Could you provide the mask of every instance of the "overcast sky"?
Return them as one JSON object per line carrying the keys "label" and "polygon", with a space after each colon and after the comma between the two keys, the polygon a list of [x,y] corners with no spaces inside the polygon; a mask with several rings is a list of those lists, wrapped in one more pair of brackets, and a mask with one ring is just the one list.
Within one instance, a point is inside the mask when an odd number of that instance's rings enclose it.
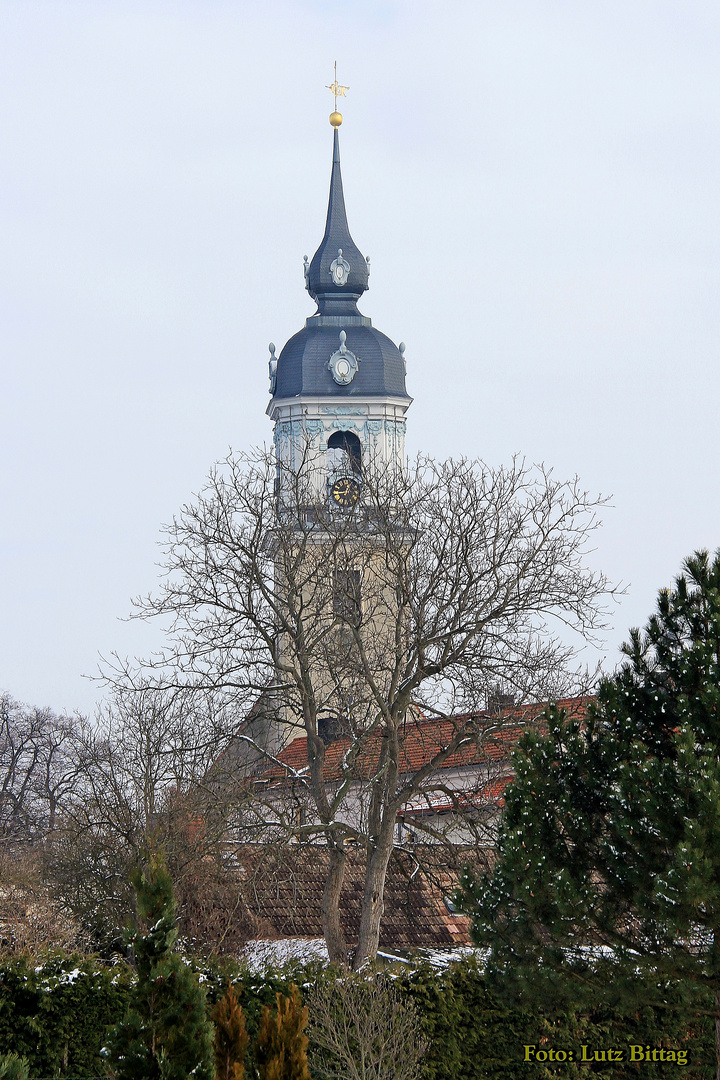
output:
{"label": "overcast sky", "polygon": [[372,261],[371,288],[361,307],[392,340],[406,340],[409,390],[408,450],[507,461],[516,452],[612,497],[592,561],[627,588],[602,651],[610,670],[629,626],[645,623],[657,593],[695,548],[720,546],[718,398],[719,388],[720,5],[714,0],[498,0],[282,2],[4,0],[0,8],[0,315],[1,472],[0,688],[29,703],[88,712],[103,691],[91,681],[100,653],[145,653],[159,642],[158,630],[125,621],[133,597],[157,584],[160,528],[200,485],[214,459],[268,440],[267,343],[282,345],[314,309],[303,287],[302,256],[312,255],[323,234],[331,156],[332,63],[348,90],[341,141],[346,201],[353,238]]}

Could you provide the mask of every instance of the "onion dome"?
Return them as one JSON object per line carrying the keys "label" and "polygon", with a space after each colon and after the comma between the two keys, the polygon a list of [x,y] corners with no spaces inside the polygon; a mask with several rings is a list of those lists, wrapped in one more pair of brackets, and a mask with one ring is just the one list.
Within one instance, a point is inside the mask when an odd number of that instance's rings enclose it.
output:
{"label": "onion dome", "polygon": [[350,235],[345,207],[340,162],[338,127],[334,127],[333,137],[333,159],[326,226],[323,238],[307,269],[306,276],[306,287],[311,296],[318,304],[318,313],[329,314],[350,311],[354,308],[354,303],[368,287],[369,270],[367,262]]}

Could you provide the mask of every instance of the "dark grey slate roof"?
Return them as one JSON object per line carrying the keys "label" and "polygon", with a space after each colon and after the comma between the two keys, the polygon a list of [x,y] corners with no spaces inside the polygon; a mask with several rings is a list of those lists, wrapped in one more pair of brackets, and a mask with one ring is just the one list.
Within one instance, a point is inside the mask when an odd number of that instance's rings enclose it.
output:
{"label": "dark grey slate roof", "polygon": [[[336,127],[334,131],[333,152],[333,161],[325,233],[318,249],[310,262],[307,285],[309,293],[318,303],[320,312],[324,310],[324,300],[356,299],[368,288],[369,270],[365,259],[350,235],[346,214],[341,174],[338,131]],[[340,249],[351,269],[345,285],[338,286],[333,283],[330,268]]]}
{"label": "dark grey slate roof", "polygon": [[[320,316],[307,321],[306,327],[289,340],[282,351],[278,360],[275,396],[279,398],[291,397],[301,394],[342,397],[389,395],[407,398],[404,374],[404,362],[398,349],[388,337],[370,325],[352,325],[352,316],[345,321],[338,317],[332,318],[333,325],[321,325],[326,321]],[[359,360],[358,372],[347,386],[338,385],[333,379],[327,363],[340,346],[339,333],[342,328],[347,334],[346,346]],[[369,324],[370,319],[362,319]]]}
{"label": "dark grey slate roof", "polygon": [[[350,235],[345,210],[340,163],[338,133],[336,128],[334,134],[332,172],[325,235],[309,266],[306,289],[318,304],[317,314],[306,321],[306,326],[288,341],[278,357],[275,398],[293,397],[302,394],[336,397],[381,396],[408,397],[405,385],[404,361],[399,350],[388,337],[372,327],[370,320],[359,313],[355,302],[368,287],[368,265]],[[331,356],[340,348],[340,330],[347,332],[346,348],[359,360],[358,372],[348,385],[340,385],[333,380],[328,364]],[[350,268],[347,280],[341,287],[333,283],[330,268],[340,248]]]}

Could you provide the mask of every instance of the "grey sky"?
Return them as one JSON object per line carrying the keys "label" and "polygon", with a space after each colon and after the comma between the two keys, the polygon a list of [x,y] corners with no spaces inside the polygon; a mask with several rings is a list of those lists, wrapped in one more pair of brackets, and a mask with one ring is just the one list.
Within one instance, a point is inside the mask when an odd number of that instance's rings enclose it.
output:
{"label": "grey sky", "polygon": [[629,626],[645,622],[657,593],[694,548],[720,546],[718,399],[719,389],[720,5],[696,0],[540,0],[262,3],[3,0],[0,16],[1,607],[0,688],[31,703],[89,710],[101,691],[81,676],[95,672],[98,652],[144,653],[160,640],[155,629],[121,622],[133,595],[154,588],[160,529],[230,446],[240,449],[268,440],[267,342],[282,345],[314,309],[303,289],[302,255],[312,255],[322,235],[330,170],[332,62],[349,90],[340,137],[346,200],[353,237],[372,262],[371,288],[361,307],[381,330],[408,343],[409,452],[480,456],[495,464],[517,452],[614,497],[592,560],[630,590],[614,612],[606,652],[611,667]]}

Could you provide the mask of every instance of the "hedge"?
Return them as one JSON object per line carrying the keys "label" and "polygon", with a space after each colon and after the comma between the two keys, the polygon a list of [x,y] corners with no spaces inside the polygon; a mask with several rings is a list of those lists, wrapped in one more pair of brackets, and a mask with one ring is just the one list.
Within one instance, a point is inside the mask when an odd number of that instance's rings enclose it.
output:
{"label": "hedge", "polygon": [[31,1077],[70,1076],[104,1076],[100,1050],[107,1031],[124,1013],[128,992],[129,970],[125,964],[109,968],[93,960],[67,956],[53,956],[37,967],[28,959],[5,961],[0,967],[0,1053],[17,1052],[29,1059]]}
{"label": "hedge", "polygon": [[[524,1000],[508,1000],[501,986],[493,985],[471,960],[438,972],[427,965],[397,969],[398,980],[417,1006],[431,1045],[425,1064],[425,1080],[487,1080],[567,1078],[597,1072],[611,1080],[651,1075],[654,1080],[679,1073],[688,1080],[712,1080],[715,1074],[713,1022],[703,1014],[705,1002],[702,993],[662,987],[665,1004],[653,1007],[641,1004],[649,998],[642,983],[636,986],[636,1003],[622,1009],[605,1004],[555,1010],[549,1001],[533,1008]],[[123,1018],[132,971],[123,961],[110,967],[95,959],[57,955],[42,962],[18,959],[0,963],[0,1054],[14,1051],[29,1058],[31,1078],[104,1076],[101,1048],[111,1026]],[[274,1005],[276,992],[287,993],[292,980],[305,989],[324,977],[320,964],[256,975],[232,966],[191,962],[207,990],[209,1009],[224,992],[229,978],[239,987],[252,1047],[264,1003]],[[539,1049],[573,1049],[579,1057],[583,1044],[592,1049],[624,1049],[631,1044],[683,1048],[689,1051],[689,1065],[679,1070],[675,1063],[598,1063],[582,1066],[577,1061],[555,1064],[523,1061],[525,1044]]]}
{"label": "hedge", "polygon": [[[452,965],[442,974],[422,966],[402,977],[404,985],[418,1007],[431,1047],[425,1067],[425,1080],[505,1080],[526,1077],[541,1080],[552,1077],[572,1078],[597,1073],[612,1080],[650,1074],[653,1079],[679,1075],[696,1080],[715,1080],[714,1021],[705,1013],[711,1010],[710,996],[689,988],[646,986],[639,979],[634,987],[636,1002],[626,988],[622,1007],[608,1005],[614,994],[607,994],[605,1003],[556,1010],[549,999],[533,1006],[526,1000],[509,1001],[504,987],[491,983],[473,961]],[[688,1051],[688,1067],[678,1069],[676,1062],[629,1063],[629,1044]],[[572,1050],[576,1060],[551,1064],[525,1060],[525,1047],[534,1045],[537,1050]],[[625,1061],[579,1064],[583,1045],[588,1046],[587,1056],[594,1050],[624,1050]],[[651,997],[664,1003],[653,1007],[641,1003]]]}

